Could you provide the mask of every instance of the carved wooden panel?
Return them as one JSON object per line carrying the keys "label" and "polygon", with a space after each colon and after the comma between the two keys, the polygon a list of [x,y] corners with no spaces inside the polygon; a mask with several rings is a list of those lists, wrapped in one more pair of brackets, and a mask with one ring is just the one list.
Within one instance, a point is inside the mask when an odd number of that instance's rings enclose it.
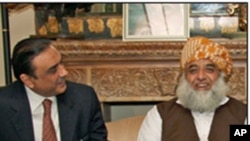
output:
{"label": "carved wooden panel", "polygon": [[236,98],[237,99],[238,99],[244,102],[245,103],[247,103],[247,84],[246,86],[247,82],[246,67],[238,67],[234,69],[233,70],[233,74],[230,79],[228,83],[229,83],[229,86],[231,90],[230,91],[228,95]]}
{"label": "carved wooden panel", "polygon": [[87,78],[86,69],[82,68],[67,68],[68,74],[66,78],[68,80],[74,81],[74,82],[86,84],[87,82]]}
{"label": "carved wooden panel", "polygon": [[[157,101],[162,101],[174,97],[174,92],[177,82],[177,77],[179,74],[179,61],[181,50],[185,42],[185,41],[152,42],[124,42],[120,40],[88,40],[84,41],[80,40],[63,40],[61,39],[54,42],[54,45],[59,49],[63,56],[63,61],[69,72],[67,79],[77,82],[92,85],[95,89],[101,102],[134,102]],[[229,95],[247,103],[246,96],[246,57],[247,47],[246,40],[213,39],[228,48],[229,51],[233,58],[234,67],[234,73],[230,79],[229,83],[231,90]]]}
{"label": "carved wooden panel", "polygon": [[121,69],[92,69],[92,84],[96,89],[100,96],[108,96],[108,97],[112,96],[117,97],[142,96],[163,96],[172,95],[176,82],[177,74],[178,76],[177,68],[125,68]]}
{"label": "carved wooden panel", "polygon": [[[135,100],[135,97],[141,97],[140,100],[144,97],[152,96],[159,97],[159,101],[161,96],[163,101],[166,97],[171,98],[175,96],[174,91],[176,87],[177,83],[177,78],[179,74],[179,68],[131,68],[111,69],[105,68],[99,69],[95,69],[91,70],[91,80],[87,80],[86,71],[85,69],[74,69],[70,68],[72,69],[68,69],[69,73],[67,79],[80,83],[86,84],[87,82],[91,81],[90,85],[92,85],[103,102],[105,102],[105,97],[113,97],[114,102],[116,97],[133,97],[133,100]],[[231,89],[228,95],[229,95],[246,103],[246,71],[244,67],[234,68],[234,72],[228,83]]]}

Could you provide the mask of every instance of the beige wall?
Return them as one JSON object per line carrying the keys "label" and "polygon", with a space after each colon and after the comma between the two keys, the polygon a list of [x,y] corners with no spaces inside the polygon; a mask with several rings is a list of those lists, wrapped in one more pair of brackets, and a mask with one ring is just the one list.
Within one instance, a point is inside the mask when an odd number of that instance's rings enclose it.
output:
{"label": "beige wall", "polygon": [[34,10],[32,5],[30,5],[21,10],[12,13],[11,12],[9,16],[9,20],[10,34],[11,38],[10,39],[12,49],[14,45],[20,40],[24,38],[26,38],[30,36],[31,35],[35,35],[35,17]]}
{"label": "beige wall", "polygon": [[[17,42],[22,39],[30,36],[35,34],[35,19],[34,10],[32,5],[30,5],[21,10],[15,11],[9,13],[9,28],[10,38],[10,42],[11,50]],[[0,67],[0,86],[3,85],[5,85],[5,78],[4,67]],[[1,44],[0,55],[0,66],[4,66],[3,49],[3,44]],[[2,38],[2,33],[0,36],[0,42],[3,43]],[[13,79],[14,81],[14,78]]]}
{"label": "beige wall", "polygon": [[[0,44],[1,42],[0,49],[0,66],[3,66],[1,67],[0,68],[0,86],[6,85],[5,84],[5,79],[4,74],[5,76],[4,66],[4,62],[3,47],[3,43],[2,45],[3,41],[2,38],[2,34],[0,34]],[[0,29],[2,29],[2,25],[1,23],[0,25]],[[2,19],[2,17],[0,14],[0,19]],[[1,11],[1,6],[0,9]],[[0,22],[2,23],[2,21]]]}

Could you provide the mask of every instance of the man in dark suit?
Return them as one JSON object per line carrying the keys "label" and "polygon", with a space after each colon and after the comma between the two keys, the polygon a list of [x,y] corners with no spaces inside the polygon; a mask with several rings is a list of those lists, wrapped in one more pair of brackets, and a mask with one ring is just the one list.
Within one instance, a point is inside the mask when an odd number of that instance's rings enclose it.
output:
{"label": "man in dark suit", "polygon": [[58,50],[53,46],[50,40],[46,39],[30,38],[21,41],[14,47],[12,62],[14,74],[17,80],[0,91],[0,141],[45,141],[44,136],[44,131],[48,132],[48,130],[44,129],[43,120],[44,112],[43,103],[44,99],[48,99],[52,102],[50,119],[52,122],[52,127],[56,140],[52,141],[107,141],[107,133],[100,106],[97,96],[93,88],[83,84],[79,84],[65,80],[65,77],[68,73],[62,63],[62,57]]}

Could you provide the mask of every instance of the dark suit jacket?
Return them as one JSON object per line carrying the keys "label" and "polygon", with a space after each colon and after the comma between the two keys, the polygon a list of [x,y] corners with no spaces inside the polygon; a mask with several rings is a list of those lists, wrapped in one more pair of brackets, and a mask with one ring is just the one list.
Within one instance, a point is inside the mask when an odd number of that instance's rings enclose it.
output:
{"label": "dark suit jacket", "polygon": [[[98,102],[97,96],[93,88],[86,85],[71,82],[67,82],[67,89],[64,93],[57,96],[59,116],[59,119],[61,138],[62,141],[106,141],[107,135],[107,131],[103,119],[99,101]],[[34,137],[32,121],[31,113],[27,95],[24,88],[23,84],[17,81],[10,85],[0,91],[0,141],[34,141]]]}

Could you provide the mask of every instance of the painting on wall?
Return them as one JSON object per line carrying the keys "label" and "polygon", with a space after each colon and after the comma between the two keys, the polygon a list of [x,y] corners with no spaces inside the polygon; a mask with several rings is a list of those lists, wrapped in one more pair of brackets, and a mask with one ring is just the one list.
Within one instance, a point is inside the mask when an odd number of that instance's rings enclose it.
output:
{"label": "painting on wall", "polygon": [[123,17],[124,21],[123,25],[123,41],[147,41],[168,40],[186,40],[189,36],[188,20],[189,16],[189,4],[165,3],[133,3],[129,4],[123,4]]}

